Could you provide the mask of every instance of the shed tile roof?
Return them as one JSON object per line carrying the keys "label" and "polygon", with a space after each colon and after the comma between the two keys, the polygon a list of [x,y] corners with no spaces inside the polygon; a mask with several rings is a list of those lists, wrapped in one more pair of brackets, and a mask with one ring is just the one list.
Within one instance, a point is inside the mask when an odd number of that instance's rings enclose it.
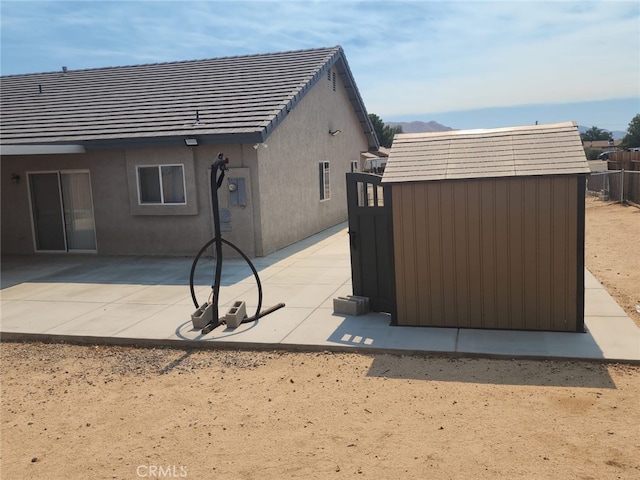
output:
{"label": "shed tile roof", "polygon": [[1,141],[3,145],[77,143],[96,146],[137,142],[156,143],[194,135],[204,143],[235,143],[264,141],[314,84],[333,66],[342,79],[356,114],[372,149],[379,147],[376,136],[341,47],[332,47],[276,53],[141,65],[5,76],[1,77]]}
{"label": "shed tile roof", "polygon": [[590,173],[576,124],[572,122],[554,124],[477,130],[465,130],[411,134],[399,134],[395,136],[382,181],[389,183],[479,178]]}

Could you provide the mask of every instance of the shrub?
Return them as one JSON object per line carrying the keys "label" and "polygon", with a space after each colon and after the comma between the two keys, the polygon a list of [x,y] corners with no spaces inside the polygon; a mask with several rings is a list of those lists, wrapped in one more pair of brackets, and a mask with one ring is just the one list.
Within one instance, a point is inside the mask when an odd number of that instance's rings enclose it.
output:
{"label": "shrub", "polygon": [[583,149],[585,150],[585,154],[588,160],[597,160],[600,153],[602,153],[602,151],[603,150],[586,147]]}

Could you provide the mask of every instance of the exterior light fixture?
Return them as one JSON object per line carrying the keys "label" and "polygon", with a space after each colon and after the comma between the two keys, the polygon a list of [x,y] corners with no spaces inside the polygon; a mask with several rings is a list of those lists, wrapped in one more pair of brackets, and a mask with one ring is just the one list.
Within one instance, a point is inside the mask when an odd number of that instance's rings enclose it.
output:
{"label": "exterior light fixture", "polygon": [[186,138],[184,141],[187,146],[198,146],[198,142],[197,139],[193,138]]}
{"label": "exterior light fixture", "polygon": [[337,129],[335,130],[329,130],[329,134],[334,137],[342,133],[341,130]]}
{"label": "exterior light fixture", "polygon": [[15,173],[11,175],[11,182],[16,185],[20,183],[20,180],[21,178],[19,174],[15,174]]}

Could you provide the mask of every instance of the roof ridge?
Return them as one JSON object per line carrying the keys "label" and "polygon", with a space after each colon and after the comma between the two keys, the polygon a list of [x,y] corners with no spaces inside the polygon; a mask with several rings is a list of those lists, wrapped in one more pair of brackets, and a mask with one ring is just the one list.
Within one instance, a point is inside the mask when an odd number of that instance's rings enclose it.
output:
{"label": "roof ridge", "polygon": [[92,147],[111,146],[122,140],[138,145],[156,143],[160,141],[181,143],[180,135],[199,135],[202,142],[221,143],[229,141],[249,143],[263,142],[330,69],[334,87],[337,77],[341,79],[350,102],[371,148],[377,147],[377,140],[341,46],[337,46],[204,59],[76,70],[63,69],[57,72],[2,76],[2,95],[3,109],[0,141],[4,143],[83,142]]}
{"label": "roof ridge", "polygon": [[[111,66],[74,69],[67,69],[65,73],[78,72],[103,71],[106,70],[116,70],[137,67],[145,67],[165,65],[171,65],[190,64],[194,63],[221,60],[239,59],[274,56],[292,54],[318,52],[325,51],[334,53],[343,49],[340,45],[330,47],[321,47],[306,49],[302,49],[262,53],[225,56],[186,60],[178,60],[158,62],[135,64]],[[15,77],[22,77],[39,75],[58,74],[61,70],[56,71],[24,73],[18,74],[1,75],[2,78]]]}
{"label": "roof ridge", "polygon": [[490,128],[465,129],[430,132],[402,133],[396,135],[400,139],[409,139],[413,138],[417,139],[424,138],[434,139],[439,137],[444,138],[472,135],[483,135],[500,134],[511,135],[515,133],[538,131],[561,128],[577,128],[577,123],[573,121],[560,122],[545,124],[526,125]]}

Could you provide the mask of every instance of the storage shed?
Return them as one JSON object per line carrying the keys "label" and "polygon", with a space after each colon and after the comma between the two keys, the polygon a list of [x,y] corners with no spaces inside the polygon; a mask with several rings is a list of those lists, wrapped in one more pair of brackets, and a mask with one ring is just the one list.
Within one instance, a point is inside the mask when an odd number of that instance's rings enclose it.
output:
{"label": "storage shed", "polygon": [[391,185],[397,313],[396,324],[403,325],[584,332],[584,205],[585,177],[589,170],[576,124],[565,123],[506,128],[395,135],[382,183]]}

